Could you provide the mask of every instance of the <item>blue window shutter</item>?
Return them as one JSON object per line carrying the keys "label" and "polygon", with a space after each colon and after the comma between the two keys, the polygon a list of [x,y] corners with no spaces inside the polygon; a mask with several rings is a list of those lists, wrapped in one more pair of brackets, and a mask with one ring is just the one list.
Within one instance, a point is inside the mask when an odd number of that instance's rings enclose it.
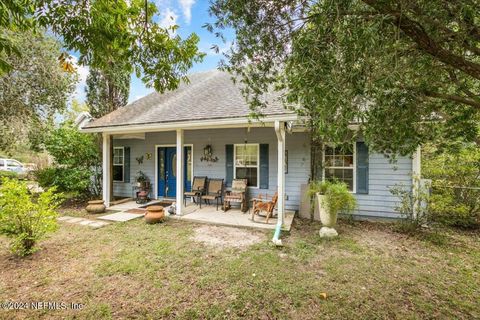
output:
{"label": "blue window shutter", "polygon": [[260,144],[260,171],[260,189],[268,189],[269,187],[269,145],[267,144]]}
{"label": "blue window shutter", "polygon": [[226,173],[225,184],[227,187],[231,187],[233,178],[233,172],[234,168],[233,164],[234,160],[234,154],[233,145],[231,144],[227,144],[225,149],[226,157]]}
{"label": "blue window shutter", "polygon": [[363,194],[368,194],[369,176],[369,167],[368,160],[369,156],[368,147],[364,142],[357,142],[356,145],[356,193]]}
{"label": "blue window shutter", "polygon": [[124,147],[124,182],[129,183],[130,181],[130,147]]}

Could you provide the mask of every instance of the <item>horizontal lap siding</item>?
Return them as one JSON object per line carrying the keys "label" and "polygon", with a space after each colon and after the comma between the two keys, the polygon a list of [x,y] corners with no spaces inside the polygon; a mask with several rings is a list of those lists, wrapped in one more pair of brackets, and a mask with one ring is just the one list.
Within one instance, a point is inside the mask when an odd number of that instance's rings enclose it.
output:
{"label": "horizontal lap siding", "polygon": [[[199,176],[207,176],[211,178],[225,178],[225,144],[233,144],[250,143],[269,144],[269,189],[249,188],[249,196],[253,197],[266,193],[273,196],[277,187],[277,138],[273,128],[251,128],[249,132],[245,129],[219,129],[189,130],[185,131],[185,144],[193,144],[193,174]],[[151,182],[155,184],[155,145],[166,144],[175,144],[175,132],[161,132],[157,133],[146,133],[145,140],[138,140],[128,139],[124,140],[114,139],[114,146],[127,146],[131,148],[131,183],[114,182],[114,196],[132,196],[131,184],[135,182],[135,177],[140,169],[149,177]],[[310,169],[310,152],[309,139],[307,133],[286,134],[286,148],[289,158],[289,171],[286,175],[286,192],[287,196],[286,209],[297,210],[300,202],[300,185],[307,183]],[[199,161],[203,154],[203,148],[208,144],[212,145],[213,156],[219,158],[217,162],[205,162]],[[143,155],[144,159],[143,164],[139,165],[135,158]],[[152,153],[152,158],[147,160],[145,153]]]}
{"label": "horizontal lap siding", "polygon": [[391,194],[390,188],[396,185],[403,185],[409,187],[411,186],[411,181],[412,161],[410,157],[399,157],[395,163],[390,163],[389,159],[385,158],[383,155],[374,153],[369,156],[369,194],[356,194],[358,207],[355,213],[360,215],[384,217],[398,217],[398,213],[395,211],[395,207],[398,203],[398,198]]}

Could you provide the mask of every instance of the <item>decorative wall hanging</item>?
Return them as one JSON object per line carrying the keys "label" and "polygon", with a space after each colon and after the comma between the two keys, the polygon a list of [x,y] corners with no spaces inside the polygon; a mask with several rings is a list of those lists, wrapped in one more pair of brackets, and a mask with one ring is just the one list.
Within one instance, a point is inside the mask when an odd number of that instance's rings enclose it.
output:
{"label": "decorative wall hanging", "polygon": [[148,161],[149,160],[152,158],[152,153],[146,153],[146,157]]}
{"label": "decorative wall hanging", "polygon": [[203,161],[212,162],[216,162],[219,160],[217,156],[213,157],[213,150],[211,145],[206,145],[203,150],[204,152],[203,156],[199,159],[203,162]]}
{"label": "decorative wall hanging", "polygon": [[143,164],[144,156],[143,158],[143,154],[142,156],[138,157],[135,158],[139,165],[142,164]]}

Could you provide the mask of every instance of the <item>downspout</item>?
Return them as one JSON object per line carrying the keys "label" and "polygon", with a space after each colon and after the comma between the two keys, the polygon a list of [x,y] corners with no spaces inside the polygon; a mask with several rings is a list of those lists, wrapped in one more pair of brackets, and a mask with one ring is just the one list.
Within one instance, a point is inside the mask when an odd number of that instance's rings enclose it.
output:
{"label": "downspout", "polygon": [[[284,123],[279,121],[275,121],[275,131],[277,138],[277,145],[280,146],[280,143],[283,147],[278,152],[279,160],[280,158],[284,159],[285,135],[284,126],[283,128]],[[280,238],[281,233],[281,229],[283,224],[284,213],[279,212],[274,234],[272,241],[276,246],[282,246],[282,242]],[[278,203],[279,209],[284,210],[284,194],[280,194],[282,193],[284,188],[282,186],[282,192],[278,193]],[[277,168],[279,174],[284,174],[284,169],[282,164],[279,168]],[[284,161],[277,161],[280,163],[284,163]],[[277,177],[278,180],[278,174]]]}

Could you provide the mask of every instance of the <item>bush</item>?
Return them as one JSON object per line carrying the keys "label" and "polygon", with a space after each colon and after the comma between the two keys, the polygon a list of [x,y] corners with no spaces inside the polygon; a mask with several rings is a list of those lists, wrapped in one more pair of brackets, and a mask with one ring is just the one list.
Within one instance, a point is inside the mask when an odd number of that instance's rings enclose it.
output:
{"label": "bush", "polygon": [[36,171],[35,176],[40,186],[47,189],[53,187],[55,187],[59,192],[73,193],[74,195],[79,197],[88,195],[90,193],[91,177],[91,172],[80,168],[50,167]]}
{"label": "bush", "polygon": [[29,255],[37,250],[36,245],[38,241],[57,229],[57,214],[55,210],[58,207],[60,195],[55,193],[55,187],[41,194],[35,199],[29,192],[25,182],[7,178],[3,178],[3,182],[0,188],[0,227],[0,233],[12,239],[11,248],[12,252],[21,256]]}
{"label": "bush", "polygon": [[480,227],[480,149],[476,146],[464,146],[457,150],[444,151],[440,153],[431,147],[424,148],[423,173],[424,177],[432,180],[431,213],[433,220],[446,225],[467,228]]}
{"label": "bush", "polygon": [[18,179],[19,178],[17,173],[16,172],[8,171],[2,171],[4,170],[0,171],[0,185],[1,185],[3,180],[2,178]]}

